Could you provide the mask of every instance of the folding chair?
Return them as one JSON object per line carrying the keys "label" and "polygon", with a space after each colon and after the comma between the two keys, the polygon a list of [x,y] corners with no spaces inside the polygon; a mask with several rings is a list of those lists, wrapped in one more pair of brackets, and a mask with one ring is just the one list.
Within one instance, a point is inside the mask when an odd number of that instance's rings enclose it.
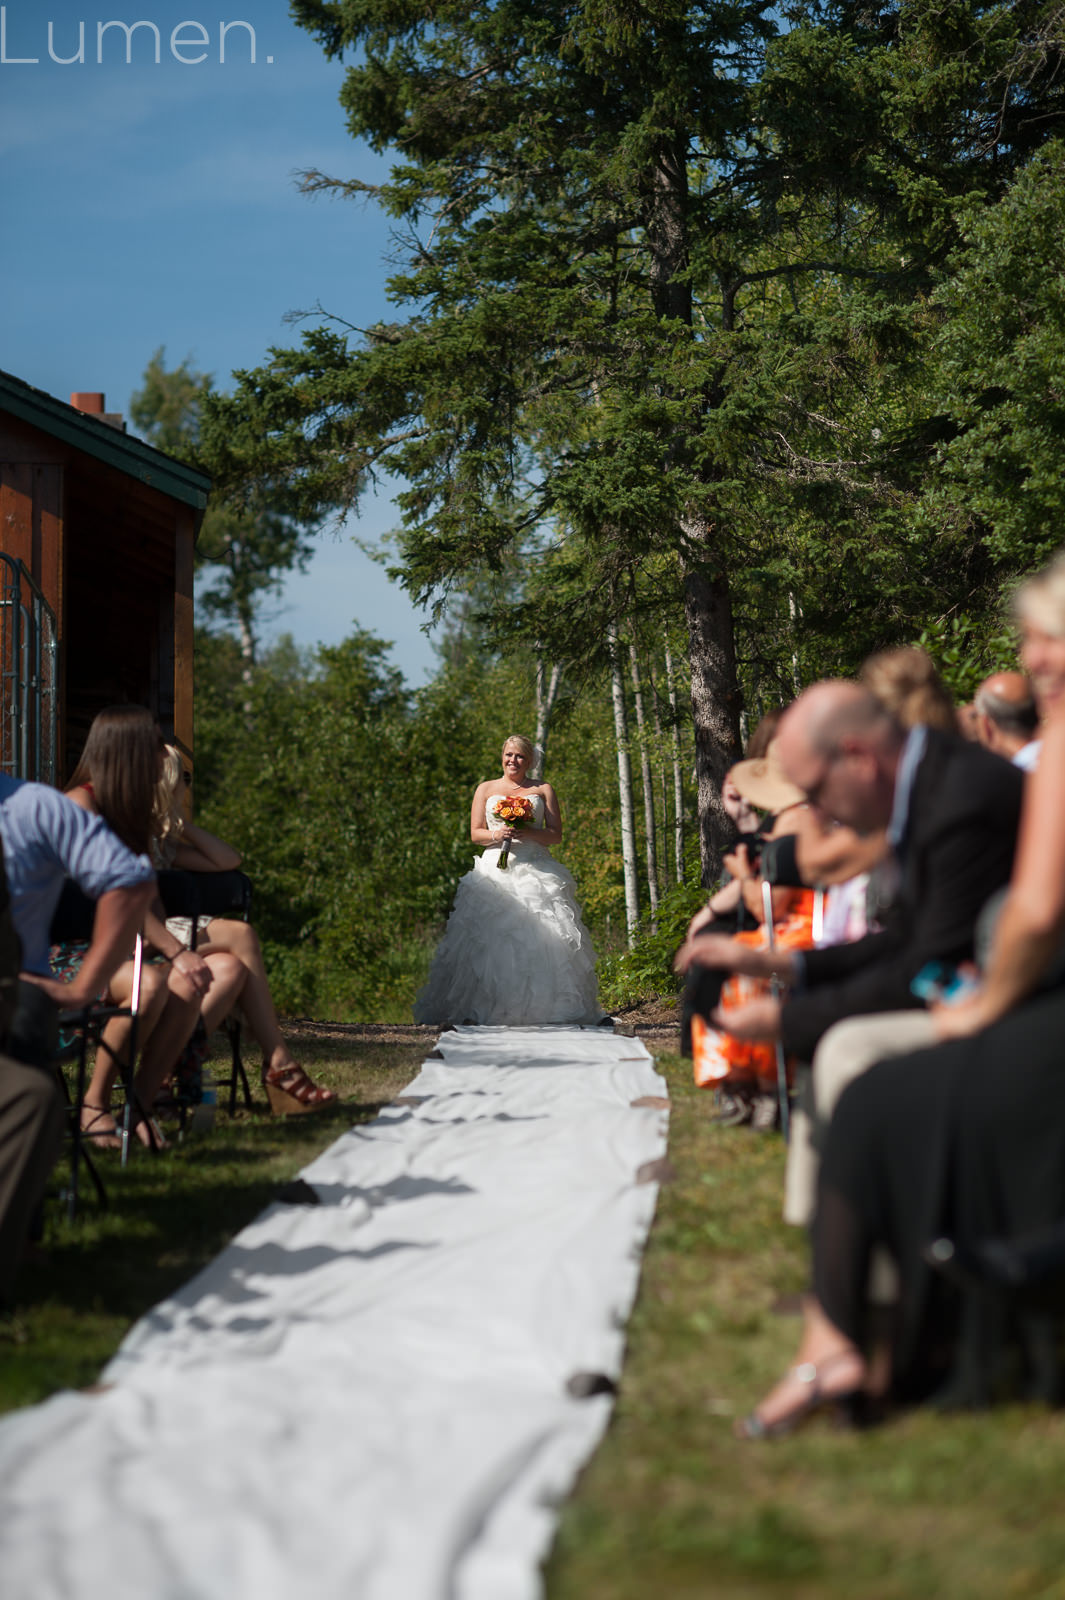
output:
{"label": "folding chair", "polygon": [[[137,1108],[133,1079],[143,963],[143,939],[138,932],[134,949],[134,972],[130,1003],[127,1007],[97,1003],[59,1013],[60,1045],[54,1063],[69,1110],[71,1155],[69,1185],[65,1193],[68,1215],[72,1221],[77,1211],[80,1164],[84,1162],[102,1208],[108,1205],[106,1189],[84,1138],[81,1122],[82,1110],[87,1083],[87,1061],[90,1044],[112,1053],[103,1035],[106,1023],[114,1018],[127,1018],[131,1021],[127,1062],[116,1061],[126,1100],[121,1117],[121,1166],[127,1165],[134,1118]],[[56,943],[91,939],[96,904],[68,879],[52,920],[51,940]],[[64,1067],[71,1062],[75,1062],[75,1082],[72,1094]],[[150,1108],[140,1108],[145,1118]]]}
{"label": "folding chair", "polygon": [[[198,919],[203,916],[235,918],[245,922],[249,921],[252,893],[251,880],[241,871],[199,872],[170,869],[157,873],[160,897],[168,917],[188,917],[191,922],[191,948],[195,951],[198,941]],[[252,1110],[254,1106],[250,1085],[241,1052],[241,1023],[239,1013],[234,1011],[221,1024],[230,1042],[231,1060],[229,1076],[219,1084],[219,1089],[229,1095],[228,1109],[231,1115],[236,1111],[239,1090],[245,1109]]]}
{"label": "folding chair", "polygon": [[[778,1037],[776,1044],[777,1089],[781,1132],[786,1143],[790,1138],[790,1095],[787,1077],[786,1058],[782,1041]],[[772,951],[775,947],[771,881],[763,877],[761,884],[764,923],[766,932],[767,948]],[[817,888],[814,895],[812,935],[815,945],[822,936],[824,923],[824,890]],[[770,981],[770,991],[773,998],[779,1003],[781,999],[781,985],[774,974]]]}

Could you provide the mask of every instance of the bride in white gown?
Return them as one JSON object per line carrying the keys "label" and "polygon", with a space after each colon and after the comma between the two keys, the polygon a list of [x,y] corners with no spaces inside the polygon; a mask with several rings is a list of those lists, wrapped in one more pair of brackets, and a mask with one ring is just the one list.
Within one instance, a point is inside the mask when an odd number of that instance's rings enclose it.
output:
{"label": "bride in white gown", "polygon": [[[488,847],[457,886],[455,903],[426,984],[417,997],[413,1013],[417,1022],[528,1025],[551,1023],[598,1023],[604,1016],[597,1002],[594,949],[579,912],[572,875],[548,853],[563,835],[559,803],[551,785],[527,777],[535,748],[521,736],[510,736],[502,749],[503,776],[479,784],[473,799],[470,830],[473,843]],[[525,827],[514,827],[498,815],[500,805],[517,794],[530,800],[533,813]],[[507,851],[506,870],[499,870],[504,846]]]}

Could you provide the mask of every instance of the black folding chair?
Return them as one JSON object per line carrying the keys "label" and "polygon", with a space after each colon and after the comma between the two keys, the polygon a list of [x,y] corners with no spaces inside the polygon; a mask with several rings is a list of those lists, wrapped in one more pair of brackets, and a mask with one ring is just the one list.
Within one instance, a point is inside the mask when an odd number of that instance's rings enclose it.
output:
{"label": "black folding chair", "polygon": [[[191,947],[194,951],[199,943],[198,924],[200,917],[230,917],[246,922],[250,919],[252,884],[246,874],[236,869],[222,872],[188,871],[169,869],[157,873],[160,897],[168,917],[188,917],[191,923]],[[231,1062],[229,1076],[218,1085],[229,1097],[228,1109],[231,1115],[236,1111],[239,1090],[245,1109],[252,1110],[254,1106],[250,1085],[241,1052],[241,1023],[239,1011],[234,1011],[221,1024],[230,1042]]]}
{"label": "black folding chair", "polygon": [[[139,1108],[150,1130],[148,1108],[138,1107],[133,1081],[143,962],[143,939],[138,932],[134,949],[134,974],[130,1002],[126,1007],[98,1002],[59,1013],[60,1040],[54,1063],[69,1110],[71,1157],[69,1183],[65,1193],[68,1215],[72,1221],[77,1211],[80,1164],[85,1165],[102,1208],[108,1205],[106,1190],[80,1125],[88,1075],[87,1062],[90,1045],[108,1052],[115,1060],[126,1099],[120,1119],[122,1167],[127,1164],[134,1120]],[[71,880],[67,880],[52,920],[50,935],[53,944],[91,940],[96,906]],[[118,1017],[130,1019],[129,1046],[125,1063],[118,1059],[102,1035],[108,1021]],[[72,1092],[65,1069],[72,1061],[76,1067]]]}

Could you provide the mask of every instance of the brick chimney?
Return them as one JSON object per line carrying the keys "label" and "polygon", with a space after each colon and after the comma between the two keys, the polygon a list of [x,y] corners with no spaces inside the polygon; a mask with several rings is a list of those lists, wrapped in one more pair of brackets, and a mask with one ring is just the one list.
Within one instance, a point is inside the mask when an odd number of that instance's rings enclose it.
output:
{"label": "brick chimney", "polygon": [[101,422],[122,432],[126,432],[126,424],[121,413],[107,413],[105,409],[105,395],[101,392],[73,392],[70,396],[70,403],[72,407],[87,415],[93,416]]}

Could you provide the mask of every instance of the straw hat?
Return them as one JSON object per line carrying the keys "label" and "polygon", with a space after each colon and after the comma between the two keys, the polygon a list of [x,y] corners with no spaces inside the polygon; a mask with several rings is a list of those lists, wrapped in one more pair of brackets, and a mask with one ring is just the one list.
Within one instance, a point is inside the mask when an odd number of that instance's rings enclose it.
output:
{"label": "straw hat", "polygon": [[777,751],[777,741],[773,740],[768,747],[764,757],[741,761],[730,770],[729,776],[740,794],[759,809],[776,813],[807,800],[805,793],[786,778],[780,766]]}

